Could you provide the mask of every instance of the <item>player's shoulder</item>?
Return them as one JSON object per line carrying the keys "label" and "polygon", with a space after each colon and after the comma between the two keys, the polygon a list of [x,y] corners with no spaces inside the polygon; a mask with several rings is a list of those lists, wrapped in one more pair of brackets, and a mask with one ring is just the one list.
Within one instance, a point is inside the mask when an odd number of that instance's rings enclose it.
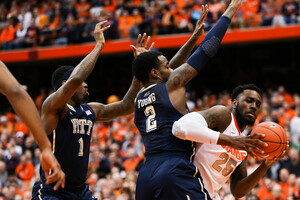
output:
{"label": "player's shoulder", "polygon": [[223,105],[217,105],[212,107],[208,110],[212,113],[219,114],[227,115],[226,116],[228,115],[231,116],[231,110],[227,107]]}
{"label": "player's shoulder", "polygon": [[201,111],[201,113],[205,118],[208,123],[210,128],[212,128],[216,130],[225,130],[231,122],[231,110],[228,108],[222,105],[216,105],[204,111]]}

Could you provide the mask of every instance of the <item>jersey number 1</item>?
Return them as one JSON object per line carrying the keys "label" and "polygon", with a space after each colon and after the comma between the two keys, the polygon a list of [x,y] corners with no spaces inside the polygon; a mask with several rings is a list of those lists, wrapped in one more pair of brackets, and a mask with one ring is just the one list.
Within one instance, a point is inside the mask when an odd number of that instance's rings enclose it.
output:
{"label": "jersey number 1", "polygon": [[144,112],[147,117],[146,122],[146,131],[147,133],[153,130],[157,129],[157,121],[155,119],[156,114],[153,106],[151,105],[146,107]]}
{"label": "jersey number 1", "polygon": [[79,149],[78,156],[82,157],[83,155],[83,149],[84,143],[82,137],[78,140],[79,144]]}

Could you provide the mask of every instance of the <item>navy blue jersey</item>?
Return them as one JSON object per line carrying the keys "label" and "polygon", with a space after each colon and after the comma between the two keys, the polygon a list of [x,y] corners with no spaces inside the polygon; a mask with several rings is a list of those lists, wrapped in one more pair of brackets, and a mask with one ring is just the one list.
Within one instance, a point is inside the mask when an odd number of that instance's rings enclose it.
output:
{"label": "navy blue jersey", "polygon": [[[53,148],[54,154],[60,164],[62,169],[66,176],[66,185],[78,186],[84,184],[87,178],[87,174],[89,158],[91,136],[94,122],[95,122],[95,114],[92,108],[86,104],[83,104],[78,108],[68,105],[68,110],[64,118],[59,120],[57,127],[52,133],[48,136],[52,144]],[[45,175],[41,167],[41,177],[45,182]]]}
{"label": "navy blue jersey", "polygon": [[183,115],[174,108],[170,100],[167,92],[165,83],[161,83],[152,85],[147,88],[143,89],[138,95],[135,104],[135,118],[134,122],[142,136],[145,147],[145,155],[146,157],[153,154],[166,152],[183,153],[184,155],[191,156],[193,153],[193,145],[191,141],[186,140],[182,140],[172,135],[172,127],[174,122],[183,116]]}

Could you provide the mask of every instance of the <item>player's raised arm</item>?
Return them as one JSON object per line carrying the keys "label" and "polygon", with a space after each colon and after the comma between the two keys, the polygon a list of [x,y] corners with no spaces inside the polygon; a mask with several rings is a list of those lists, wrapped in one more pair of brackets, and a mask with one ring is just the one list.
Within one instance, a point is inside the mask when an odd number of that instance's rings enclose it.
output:
{"label": "player's raised arm", "polygon": [[66,102],[74,95],[76,91],[83,83],[92,71],[96,63],[102,49],[104,48],[105,40],[103,32],[111,26],[105,26],[106,21],[102,21],[95,26],[94,35],[96,42],[95,46],[91,53],[88,54],[75,68],[71,68],[66,72],[64,74],[60,74],[60,79],[53,83],[55,88],[57,91],[50,95],[45,101],[42,108],[42,119],[44,119],[44,116],[47,115],[47,121],[43,123],[46,127],[46,132],[48,133],[52,131],[56,126],[58,119],[58,114],[60,118],[67,111]]}
{"label": "player's raised arm", "polygon": [[202,5],[202,9],[201,13],[197,22],[194,30],[191,36],[188,41],[184,44],[170,61],[169,64],[170,68],[175,69],[183,64],[187,60],[196,44],[199,39],[204,33],[205,24],[203,23],[207,13],[206,11],[208,8],[207,4],[206,6]]}
{"label": "player's raised arm", "polygon": [[[11,104],[18,115],[22,120],[30,129],[35,140],[39,146],[41,153],[41,164],[43,169],[47,172],[46,177],[48,183],[52,183],[56,182],[56,189],[60,186],[64,187],[65,181],[65,175],[56,159],[52,153],[51,145],[46,133],[43,128],[41,120],[38,112],[34,103],[28,94],[10,72],[2,61],[0,61],[0,92],[4,94],[7,98]],[[49,172],[50,168],[53,172],[53,174],[49,176]]]}
{"label": "player's raised arm", "polygon": [[[99,103],[90,103],[88,104],[92,107],[96,114],[96,120],[105,121],[107,121],[115,118],[118,117],[130,114],[134,111],[134,101],[138,92],[139,92],[142,87],[142,83],[134,76],[130,87],[126,94],[121,101],[106,105]],[[149,46],[151,37],[144,33],[142,37],[139,33],[137,40],[136,46],[130,45],[132,48],[134,57],[135,57],[144,52],[151,51],[155,43],[151,43],[150,48]]]}
{"label": "player's raised arm", "polygon": [[[189,58],[185,63],[178,68],[171,74],[170,78],[167,83],[167,87],[168,91],[172,91],[181,88],[185,87],[188,82],[195,76],[199,73],[199,72],[206,64],[217,52],[223,38],[231,22],[231,20],[234,14],[238,9],[241,6],[242,0],[233,0],[230,4],[227,9],[218,21],[213,27],[207,34],[203,40],[200,45],[196,50]],[[207,9],[204,10],[207,12]]]}

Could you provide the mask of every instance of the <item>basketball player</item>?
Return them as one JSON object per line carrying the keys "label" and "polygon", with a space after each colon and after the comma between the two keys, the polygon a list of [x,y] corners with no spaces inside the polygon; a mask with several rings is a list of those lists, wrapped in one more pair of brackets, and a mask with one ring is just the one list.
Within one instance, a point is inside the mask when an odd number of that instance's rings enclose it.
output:
{"label": "basketball player", "polygon": [[[133,63],[133,71],[135,76],[143,83],[143,87],[137,97],[135,105],[135,123],[141,134],[145,145],[145,153],[146,161],[140,170],[137,182],[136,195],[136,200],[170,199],[174,200],[191,199],[210,199],[208,192],[203,186],[200,174],[192,162],[194,153],[193,143],[189,141],[176,138],[172,133],[172,127],[174,122],[188,112],[185,99],[185,95],[186,91],[185,87],[190,80],[198,74],[201,69],[216,53],[225,34],[233,16],[242,4],[242,0],[232,0],[230,4],[220,19],[208,33],[203,40],[200,45],[188,60],[173,71],[173,67],[161,53],[157,52],[145,52],[136,57]],[[203,34],[204,25],[203,22],[208,10],[207,6],[203,6],[201,14],[199,18],[199,33]],[[253,146],[252,143],[257,141],[258,139],[249,138],[244,145],[248,148]],[[179,61],[184,60],[183,55]],[[189,56],[189,53],[184,56]]]}
{"label": "basketball player", "polygon": [[[217,192],[226,182],[231,177],[231,192],[236,198],[240,198],[247,194],[258,182],[272,164],[284,155],[286,151],[284,150],[282,154],[273,159],[263,161],[259,167],[251,174],[247,177],[247,162],[245,158],[247,157],[247,151],[252,154],[252,151],[259,151],[254,144],[246,145],[247,141],[260,135],[245,136],[241,134],[248,125],[253,126],[261,107],[261,91],[255,84],[247,84],[236,87],[233,91],[231,96],[232,106],[230,109],[224,106],[215,106],[204,111],[194,112],[188,113],[173,124],[173,134],[179,138],[185,140],[189,140],[197,142],[196,147],[196,153],[194,161],[195,166],[198,168],[203,179],[203,186],[208,192],[209,197],[215,199],[220,199]],[[257,142],[265,145],[267,144],[258,139]]]}
{"label": "basketball player", "polygon": [[[64,187],[65,179],[65,175],[56,159],[53,155],[50,142],[43,128],[41,120],[38,112],[36,107],[34,103],[28,94],[10,72],[2,61],[0,61],[0,92],[5,95],[10,103],[13,107],[15,111],[22,120],[29,128],[31,132],[41,151],[41,158],[40,162],[43,169],[46,173],[47,184],[57,183],[54,186],[55,191],[59,186]],[[49,175],[50,170],[53,172]]]}
{"label": "basketball player", "polygon": [[[96,44],[92,52],[83,59],[80,64],[74,68],[70,66],[63,66],[59,68],[53,73],[52,82],[55,92],[46,99],[42,107],[42,120],[46,131],[49,135],[50,141],[52,142],[54,154],[66,175],[65,189],[60,188],[54,192],[53,185],[45,183],[45,179],[43,170],[41,170],[41,180],[35,183],[33,187],[32,195],[35,200],[45,199],[58,200],[58,199],[75,200],[83,199],[85,200],[94,199],[87,183],[86,183],[89,158],[90,143],[93,125],[96,120],[103,121],[111,120],[118,117],[132,113],[134,109],[134,100],[138,92],[141,88],[141,83],[134,77],[131,86],[124,98],[121,101],[106,105],[99,103],[86,103],[89,95],[88,90],[88,86],[84,81],[92,71],[103,47],[105,43],[103,32],[110,27],[105,25],[106,21],[102,21],[95,26],[94,35]],[[133,47],[134,56],[146,50],[152,50],[153,44],[147,49],[149,42],[149,36],[144,48],[142,46],[146,38],[146,33],[142,38],[138,36],[137,47]]]}

